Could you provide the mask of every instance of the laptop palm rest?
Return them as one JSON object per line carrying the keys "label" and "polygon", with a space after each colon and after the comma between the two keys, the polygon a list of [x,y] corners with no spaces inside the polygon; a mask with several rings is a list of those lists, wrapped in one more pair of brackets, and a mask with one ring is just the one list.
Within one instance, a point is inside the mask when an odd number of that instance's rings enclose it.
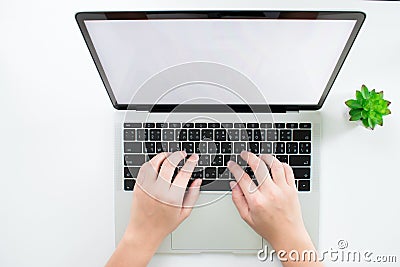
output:
{"label": "laptop palm rest", "polygon": [[232,201],[230,193],[225,195],[219,193],[202,192],[197,203],[197,207],[193,208],[191,215],[172,233],[171,245],[173,250],[195,250],[200,251],[247,250],[254,251],[262,248],[262,238],[253,231],[240,217]]}

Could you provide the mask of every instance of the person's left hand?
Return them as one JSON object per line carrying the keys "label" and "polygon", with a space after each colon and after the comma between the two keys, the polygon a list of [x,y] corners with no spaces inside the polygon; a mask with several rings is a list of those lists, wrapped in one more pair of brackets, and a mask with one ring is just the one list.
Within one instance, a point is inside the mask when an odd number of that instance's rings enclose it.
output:
{"label": "person's left hand", "polygon": [[149,249],[156,249],[163,239],[177,227],[191,212],[193,206],[198,198],[202,180],[197,178],[186,192],[186,187],[199,158],[196,154],[191,155],[173,181],[172,178],[176,167],[186,156],[186,152],[182,151],[178,151],[173,153],[160,153],[147,162],[140,168],[133,194],[133,199],[131,211],[130,221],[124,237],[137,242],[141,242],[141,246],[149,246]]}

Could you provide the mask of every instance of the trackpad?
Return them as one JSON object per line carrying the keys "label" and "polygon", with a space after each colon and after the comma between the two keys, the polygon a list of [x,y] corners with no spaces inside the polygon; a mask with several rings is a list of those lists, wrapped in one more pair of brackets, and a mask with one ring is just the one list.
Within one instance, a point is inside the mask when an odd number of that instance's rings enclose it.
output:
{"label": "trackpad", "polygon": [[253,231],[240,217],[231,199],[231,194],[224,195],[215,193],[210,193],[206,192],[201,194],[196,207],[193,210],[191,214],[172,234],[172,249],[183,250],[198,250],[202,251],[213,250],[258,250],[262,248],[262,238]]}

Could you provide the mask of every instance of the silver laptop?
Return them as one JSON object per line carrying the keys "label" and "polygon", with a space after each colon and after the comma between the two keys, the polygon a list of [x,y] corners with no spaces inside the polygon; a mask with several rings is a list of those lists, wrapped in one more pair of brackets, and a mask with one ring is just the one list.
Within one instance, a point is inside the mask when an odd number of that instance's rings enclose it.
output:
{"label": "silver laptop", "polygon": [[229,181],[234,179],[225,166],[229,159],[238,162],[254,180],[254,173],[238,155],[244,149],[256,154],[270,153],[293,167],[305,224],[316,246],[319,238],[319,215],[320,117],[317,110],[321,108],[365,18],[362,12],[284,11],[142,11],[138,12],[83,12],[76,15],[78,24],[115,110],[115,243],[119,241],[127,225],[136,176],[142,163],[160,152],[181,150],[201,155],[191,179],[203,178],[200,197],[190,217],[163,241],[158,253],[219,252],[252,253],[263,248],[266,242],[240,218],[231,200]]}

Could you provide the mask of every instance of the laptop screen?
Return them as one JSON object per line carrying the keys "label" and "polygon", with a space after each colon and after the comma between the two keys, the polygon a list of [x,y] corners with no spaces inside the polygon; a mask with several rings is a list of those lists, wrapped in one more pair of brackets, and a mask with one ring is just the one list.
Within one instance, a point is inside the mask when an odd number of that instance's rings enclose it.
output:
{"label": "laptop screen", "polygon": [[[85,20],[84,23],[108,83],[118,104],[162,104],[175,105],[185,103],[210,104],[222,103],[227,104],[244,104],[254,105],[267,103],[271,105],[318,105],[356,25],[357,19],[236,19],[183,19],[127,20],[121,19]],[[159,82],[152,82],[160,78]]]}

